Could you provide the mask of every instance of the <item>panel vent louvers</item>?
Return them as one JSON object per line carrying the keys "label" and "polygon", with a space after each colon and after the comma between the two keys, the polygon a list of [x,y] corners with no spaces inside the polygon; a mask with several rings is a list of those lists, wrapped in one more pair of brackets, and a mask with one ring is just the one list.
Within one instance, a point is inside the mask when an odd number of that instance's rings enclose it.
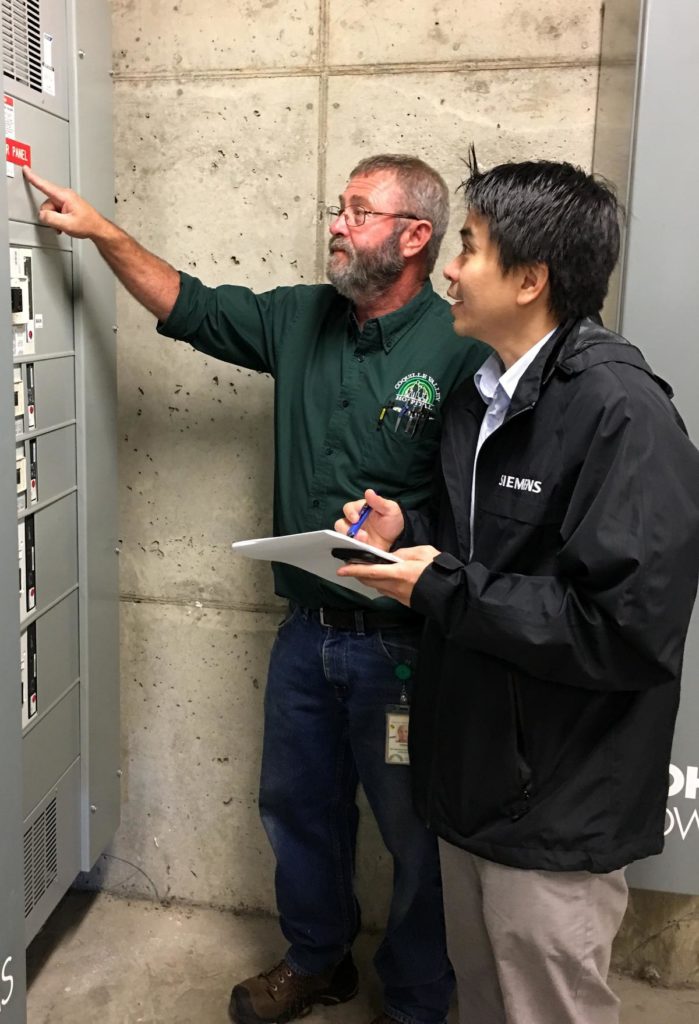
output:
{"label": "panel vent louvers", "polygon": [[56,878],[58,871],[56,798],[55,797],[24,835],[25,917],[29,915]]}
{"label": "panel vent louvers", "polygon": [[42,69],[40,15],[40,0],[2,0],[3,56],[3,73],[18,82],[38,92],[42,92]]}

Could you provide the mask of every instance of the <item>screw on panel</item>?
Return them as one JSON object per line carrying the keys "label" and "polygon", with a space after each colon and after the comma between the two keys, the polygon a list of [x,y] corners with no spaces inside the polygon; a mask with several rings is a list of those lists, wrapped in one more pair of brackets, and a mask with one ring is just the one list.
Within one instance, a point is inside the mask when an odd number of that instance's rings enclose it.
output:
{"label": "screw on panel", "polygon": [[123,771],[122,769],[118,769],[116,775],[117,773],[117,777],[120,778],[123,776]]}
{"label": "screw on panel", "polygon": [[84,59],[85,55],[85,51],[81,49],[79,50],[78,51],[78,55],[80,59]]}
{"label": "screw on panel", "polygon": [[93,814],[97,812],[97,806],[93,804],[94,805],[90,805],[90,812]]}

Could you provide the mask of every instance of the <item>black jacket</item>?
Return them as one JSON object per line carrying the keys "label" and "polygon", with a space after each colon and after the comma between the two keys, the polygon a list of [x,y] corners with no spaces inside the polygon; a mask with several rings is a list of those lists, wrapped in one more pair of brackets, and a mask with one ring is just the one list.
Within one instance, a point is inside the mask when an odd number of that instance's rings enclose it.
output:
{"label": "black jacket", "polygon": [[408,512],[400,546],[431,542],[443,552],[418,580],[411,606],[427,618],[419,678],[414,696],[410,738],[415,798],[420,815],[442,838],[489,860],[526,869],[609,871],[661,850],[671,744],[678,702],[684,643],[696,590],[699,559],[699,457],[670,401],[670,387],[653,375],[638,349],[589,319],[563,325],[542,349],[519,383],[503,426],[486,440],[478,456],[473,558],[469,560],[471,487],[474,451],[485,406],[471,380],[455,391],[445,407],[440,480],[433,513]]}

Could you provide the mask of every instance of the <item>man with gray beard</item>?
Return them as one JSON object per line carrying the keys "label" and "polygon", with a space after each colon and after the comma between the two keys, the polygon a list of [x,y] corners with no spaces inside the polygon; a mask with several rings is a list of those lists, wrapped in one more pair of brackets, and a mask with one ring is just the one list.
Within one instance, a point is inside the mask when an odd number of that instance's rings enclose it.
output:
{"label": "man with gray beard", "polygon": [[[455,337],[448,303],[434,294],[429,280],[448,221],[448,193],[443,179],[422,161],[408,156],[382,155],[358,163],[330,215],[328,285],[281,287],[259,295],[240,285],[209,288],[156,257],[69,190],[52,185],[25,168],[25,178],[48,197],[39,216],[43,224],[92,241],[126,288],[157,318],[160,334],[185,340],[207,355],[273,375],[276,383],[274,531],[280,535],[327,528],[340,516],[345,496],[373,487],[411,509],[428,499],[439,440],[442,402],[448,393],[478,368],[488,352],[480,343]],[[265,729],[260,798],[261,816],[276,858],[276,897],[287,950],[276,966],[235,986],[228,1011],[236,1024],[271,1024],[305,1016],[314,1004],[335,1005],[353,998],[359,984],[350,949],[360,926],[360,911],[353,886],[357,824],[356,791],[360,780],[394,864],[394,885],[386,932],[374,961],[385,992],[383,1011],[372,1024],[445,1024],[453,981],[446,950],[436,841],[413,811],[407,753],[407,724],[421,620],[396,601],[373,601],[292,567],[274,565],[275,591],[290,603],[272,650],[265,701]]]}
{"label": "man with gray beard", "polygon": [[[326,271],[329,279],[341,294],[353,302],[370,301],[390,287],[403,270],[406,262],[400,248],[400,237],[404,229],[402,221],[396,221],[388,237],[375,248],[357,253],[348,237],[336,233],[331,239],[329,245],[330,257],[327,264]],[[344,252],[348,258],[344,265],[331,257],[337,252]]]}

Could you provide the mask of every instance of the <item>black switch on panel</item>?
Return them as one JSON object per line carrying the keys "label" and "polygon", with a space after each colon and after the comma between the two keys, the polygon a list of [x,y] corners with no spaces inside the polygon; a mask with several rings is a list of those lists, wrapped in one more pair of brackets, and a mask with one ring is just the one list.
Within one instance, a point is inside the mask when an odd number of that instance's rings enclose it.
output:
{"label": "black switch on panel", "polygon": [[38,705],[38,687],[37,656],[36,623],[31,623],[27,630],[28,685],[28,710],[27,715],[30,719],[37,713]]}
{"label": "black switch on panel", "polygon": [[34,515],[25,517],[25,542],[26,564],[26,608],[27,612],[31,612],[36,606],[36,569],[35,544]]}
{"label": "black switch on panel", "polygon": [[30,460],[30,478],[29,483],[30,503],[35,504],[38,500],[38,441],[35,439],[29,441]]}

